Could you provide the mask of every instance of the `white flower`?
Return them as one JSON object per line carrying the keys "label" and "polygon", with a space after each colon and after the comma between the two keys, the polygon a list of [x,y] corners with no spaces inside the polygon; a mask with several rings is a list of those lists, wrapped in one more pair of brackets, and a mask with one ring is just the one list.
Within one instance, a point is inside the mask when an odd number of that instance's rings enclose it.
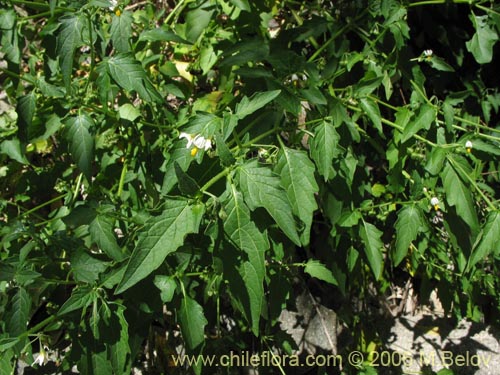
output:
{"label": "white flower", "polygon": [[112,11],[116,8],[118,4],[118,0],[111,0],[109,1],[110,5],[109,10]]}
{"label": "white flower", "polygon": [[423,53],[425,57],[432,57],[433,53],[434,52],[430,49],[426,49],[428,50],[424,50]]}
{"label": "white flower", "polygon": [[195,156],[198,150],[198,149],[202,149],[206,151],[212,148],[212,144],[211,140],[206,138],[199,134],[189,134],[184,132],[180,132],[179,138],[183,138],[187,139],[188,143],[187,142],[186,148],[190,148],[194,145],[193,149],[191,151],[191,156]]}
{"label": "white flower", "polygon": [[35,365],[33,364],[37,364],[40,366],[46,365],[48,361],[48,357],[47,353],[43,347],[39,349],[41,350],[40,351],[37,355],[34,362],[33,362],[31,366]]}
{"label": "white flower", "polygon": [[471,141],[469,139],[467,142],[466,140],[465,147],[467,152],[470,153],[473,147],[473,145]]}
{"label": "white flower", "polygon": [[430,201],[431,204],[437,212],[438,208],[439,210],[439,203],[440,203],[438,198],[436,197],[432,197]]}

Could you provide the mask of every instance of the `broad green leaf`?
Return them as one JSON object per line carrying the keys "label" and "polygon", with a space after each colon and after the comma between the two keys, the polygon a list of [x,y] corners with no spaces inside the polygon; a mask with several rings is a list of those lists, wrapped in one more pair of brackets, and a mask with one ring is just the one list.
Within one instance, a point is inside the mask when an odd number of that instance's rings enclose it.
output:
{"label": "broad green leaf", "polygon": [[174,146],[173,150],[170,151],[170,158],[167,163],[165,167],[165,173],[162,186],[161,193],[165,195],[168,194],[178,181],[175,169],[175,162],[181,167],[184,172],[188,169],[191,163],[195,159],[190,155],[190,150],[186,148],[186,141],[177,141]]}
{"label": "broad green leaf", "polygon": [[263,280],[264,274],[264,252],[270,247],[266,234],[260,231],[250,217],[250,212],[243,199],[242,194],[238,191],[234,185],[228,185],[228,197],[224,204],[224,208],[227,216],[224,222],[224,229],[226,233],[235,245],[240,249],[246,252],[254,266],[258,271],[259,275]]}
{"label": "broad green leaf", "polygon": [[93,120],[86,113],[82,113],[74,117],[69,118],[66,123],[67,129],[67,138],[69,142],[71,155],[78,167],[84,174],[90,182],[92,176],[91,167],[94,156],[94,137],[90,134],[89,129],[94,126]]}
{"label": "broad green leaf", "polygon": [[401,261],[406,257],[410,245],[417,237],[420,227],[424,225],[421,210],[415,205],[403,207],[398,213],[398,218],[395,224],[396,232],[396,240],[395,251],[393,255],[393,262],[394,266],[398,266]]}
{"label": "broad green leaf", "polygon": [[378,104],[374,100],[367,98],[360,98],[360,104],[361,108],[371,121],[379,133],[379,135],[383,133],[380,110]]}
{"label": "broad green leaf", "polygon": [[2,356],[3,358],[4,352],[13,347],[20,341],[20,337],[3,337],[5,338],[0,338],[0,353],[2,353]]}
{"label": "broad green leaf", "polygon": [[154,284],[160,291],[160,297],[163,303],[167,303],[172,301],[177,285],[174,276],[157,275],[154,280]]}
{"label": "broad green leaf", "polygon": [[183,244],[185,236],[190,233],[196,233],[203,213],[203,206],[199,205],[190,205],[188,201],[182,200],[167,199],[164,204],[164,210],[161,215],[152,218],[147,221],[145,227],[139,234],[138,241],[127,265],[125,273],[115,292],[117,294],[121,293],[134,285],[146,277],[159,267],[163,262],[167,255],[177,250],[177,248]]}
{"label": "broad green leaf", "polygon": [[[115,329],[119,332],[119,338],[115,341],[107,342],[109,359],[113,368],[114,374],[126,374],[130,373],[130,369],[131,363],[130,359],[131,351],[129,344],[129,325],[124,315],[125,307],[117,304],[113,312],[112,319],[118,323]],[[113,338],[117,337],[117,332],[112,332]]]}
{"label": "broad green leaf", "polygon": [[27,143],[31,140],[32,136],[30,129],[32,125],[33,118],[36,110],[36,95],[32,92],[19,98],[17,103],[16,110],[18,117],[18,125],[19,137],[21,141]]}
{"label": "broad green leaf", "polygon": [[500,243],[499,239],[500,233],[500,212],[491,212],[488,216],[480,237],[479,243],[474,248],[468,262],[467,269],[469,270],[473,268],[477,263],[485,258],[492,253],[496,256],[500,254]]}
{"label": "broad green leaf", "polygon": [[334,285],[339,285],[333,274],[324,264],[317,260],[309,259],[305,266],[304,271],[306,273],[313,277],[331,284]]}
{"label": "broad green leaf", "polygon": [[206,28],[209,24],[214,10],[207,11],[201,7],[195,9],[188,12],[186,16],[186,39],[193,43],[195,43]]}
{"label": "broad green leaf", "polygon": [[219,156],[222,166],[227,166],[232,165],[235,161],[235,159],[230,150],[225,142],[222,134],[220,133],[216,133],[215,136],[217,155]]}
{"label": "broad green leaf", "polygon": [[250,12],[251,10],[248,0],[230,0],[230,2],[238,8],[244,11]]}
{"label": "broad green leaf", "polygon": [[127,103],[119,107],[119,117],[122,119],[127,120],[131,122],[135,121],[137,118],[141,116],[141,114],[140,110],[136,107],[129,103]]}
{"label": "broad green leaf", "polygon": [[192,350],[201,345],[204,341],[205,333],[204,334],[205,327],[208,323],[205,317],[202,306],[197,303],[197,301],[186,295],[182,299],[180,308],[178,313],[180,326],[182,335],[188,349]]}
{"label": "broad green leaf", "polygon": [[430,65],[435,69],[442,71],[453,72],[455,71],[453,67],[448,64],[445,60],[441,58],[436,56],[432,56],[431,60],[429,62]]}
{"label": "broad green leaf", "polygon": [[376,227],[372,224],[368,223],[363,220],[362,224],[359,228],[359,234],[364,244],[364,249],[370,266],[373,272],[376,279],[378,280],[382,274],[383,264],[383,257],[382,253],[383,247],[383,243],[381,239],[382,232]]}
{"label": "broad green leaf", "polygon": [[126,53],[130,51],[130,39],[132,32],[132,15],[128,10],[123,10],[119,16],[114,13],[112,16],[112,21],[110,31],[111,36],[111,40],[115,49],[120,53]]}
{"label": "broad green leaf", "polygon": [[6,60],[10,61],[17,65],[20,63],[21,57],[21,52],[19,44],[19,36],[16,27],[17,19],[16,21],[17,15],[14,9],[0,9],[0,51],[4,53]]}
{"label": "broad green leaf", "polygon": [[457,158],[449,158],[445,165],[441,174],[441,178],[446,195],[446,201],[451,206],[455,206],[457,213],[468,225],[471,229],[472,233],[477,233],[479,228],[479,224],[471,192],[468,186],[460,176],[461,173],[467,173],[467,169],[470,169],[466,162]]}
{"label": "broad green leaf", "polygon": [[99,215],[89,224],[89,230],[91,238],[99,247],[100,249],[112,259],[119,262],[125,258],[125,255],[122,251],[116,240],[114,233],[113,223],[113,219],[107,216],[103,215]]}
{"label": "broad green leaf", "polygon": [[242,119],[258,110],[263,107],[274,99],[280,94],[281,90],[272,90],[274,91],[260,92],[256,93],[249,98],[245,96],[236,106],[236,115],[238,119]]}
{"label": "broad green leaf", "polygon": [[68,300],[62,305],[57,314],[59,316],[69,313],[73,311],[88,307],[93,301],[96,296],[96,292],[89,286],[79,286],[72,290],[72,294]]}
{"label": "broad green leaf", "polygon": [[314,176],[315,169],[314,165],[305,152],[285,147],[281,150],[278,160],[276,171],[281,177],[281,182],[287,193],[288,199],[291,205],[293,214],[299,218],[305,225],[305,227],[301,234],[301,241],[304,246],[309,245],[310,233],[314,211],[318,208],[315,195],[319,189]]}
{"label": "broad green leaf", "polygon": [[243,165],[239,170],[239,182],[245,201],[252,210],[258,207],[264,207],[278,225],[289,238],[296,244],[300,246],[301,242],[297,232],[296,225],[292,212],[292,208],[285,192],[281,186],[279,179],[269,168],[259,166],[255,159]]}
{"label": "broad green leaf", "polygon": [[498,39],[498,35],[494,28],[489,25],[489,15],[477,16],[472,13],[471,18],[476,31],[471,40],[466,42],[466,47],[468,51],[472,53],[476,61],[480,64],[491,63],[493,56],[493,48]]}
{"label": "broad green leaf", "polygon": [[332,163],[333,159],[338,153],[338,144],[340,137],[333,124],[329,121],[323,121],[314,128],[314,137],[309,137],[310,150],[311,156],[317,166],[319,174],[324,177],[325,182],[334,176],[334,173]]}
{"label": "broad green leaf", "polygon": [[195,180],[186,173],[176,161],[174,161],[174,165],[175,173],[177,178],[179,190],[180,190],[182,194],[189,196],[193,196],[198,192],[200,188]]}
{"label": "broad green leaf", "polygon": [[102,261],[92,256],[85,251],[80,249],[72,252],[70,257],[71,261],[71,268],[74,277],[76,281],[88,283],[92,283],[96,281],[101,273],[105,271],[108,267],[107,262]]}
{"label": "broad green leaf", "polygon": [[265,275],[265,262],[264,253],[270,247],[266,233],[262,233],[251,219],[249,209],[245,204],[241,193],[237,191],[235,186],[231,184],[228,187],[228,196],[224,204],[224,208],[227,216],[224,222],[224,230],[234,245],[245,252],[248,256],[248,262],[244,262],[239,268],[239,273],[242,278],[249,297],[249,301],[245,301],[249,306],[249,321],[251,321],[253,332],[258,335],[259,324],[264,293],[263,283]]}
{"label": "broad green leaf", "polygon": [[167,41],[185,44],[193,44],[177,35],[172,31],[164,28],[166,27],[156,28],[157,29],[146,30],[141,33],[139,37],[139,41],[148,41],[152,42],[159,41]]}
{"label": "broad green leaf", "polygon": [[447,150],[443,148],[433,148],[428,156],[428,159],[425,168],[427,171],[433,175],[438,175],[442,170],[443,165],[445,160],[446,160]]}
{"label": "broad green leaf", "polygon": [[14,139],[10,140],[6,140],[0,143],[0,152],[7,155],[12,159],[22,164],[29,164],[29,162],[26,158],[20,143],[18,139]]}
{"label": "broad green leaf", "polygon": [[76,13],[73,15],[60,19],[61,25],[61,30],[57,38],[57,46],[56,50],[59,57],[60,64],[63,80],[68,91],[70,87],[75,50],[83,45],[84,34],[89,32],[88,31],[87,27],[88,23],[83,13]]}
{"label": "broad green leaf", "polygon": [[436,110],[431,106],[425,103],[420,109],[419,113],[415,120],[409,123],[403,130],[402,138],[402,142],[405,142],[422,129],[428,130],[436,117]]}
{"label": "broad green leaf", "polygon": [[141,64],[130,54],[118,54],[106,60],[107,68],[110,75],[115,82],[126,91],[136,91],[142,99],[147,102],[163,103],[163,99],[149,79]]}
{"label": "broad green leaf", "polygon": [[11,337],[18,336],[26,332],[30,316],[31,303],[31,299],[27,291],[23,288],[19,287],[16,293],[9,304],[11,309],[7,317],[6,323],[6,327],[7,331]]}

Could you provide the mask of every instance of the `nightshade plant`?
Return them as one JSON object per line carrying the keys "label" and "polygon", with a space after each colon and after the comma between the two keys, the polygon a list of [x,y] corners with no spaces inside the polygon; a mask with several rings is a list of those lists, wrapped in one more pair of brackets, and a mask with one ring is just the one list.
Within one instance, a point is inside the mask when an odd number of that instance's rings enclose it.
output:
{"label": "nightshade plant", "polygon": [[[0,164],[0,374],[12,374],[20,360],[41,369],[46,357],[34,358],[33,353],[53,352],[59,371],[69,371],[75,364],[81,374],[127,374],[145,357],[158,372],[186,372],[185,368],[170,369],[169,356],[181,347],[189,353],[226,353],[232,350],[292,350],[292,341],[279,330],[280,311],[293,305],[293,288],[305,288],[314,280],[325,295],[335,295],[334,308],[350,339],[337,352],[384,347],[372,325],[390,288],[410,282],[423,305],[435,289],[448,315],[499,323],[500,196],[499,169],[500,149],[498,51],[500,6],[491,1],[431,1],[367,0],[346,1],[198,0],[128,2],[51,0],[47,1],[2,0],[0,12],[1,53]],[[376,372],[368,365],[343,369],[344,373]],[[231,372],[199,365],[192,369],[197,373]]]}

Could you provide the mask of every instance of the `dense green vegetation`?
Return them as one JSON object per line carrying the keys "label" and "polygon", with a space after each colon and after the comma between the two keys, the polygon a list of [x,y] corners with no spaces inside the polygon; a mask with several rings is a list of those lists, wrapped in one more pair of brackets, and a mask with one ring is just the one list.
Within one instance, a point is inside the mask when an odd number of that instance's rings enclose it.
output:
{"label": "dense green vegetation", "polygon": [[[499,61],[500,6],[492,1],[438,1],[363,0],[349,1],[198,0],[128,2],[51,0],[47,1],[2,0],[0,11],[0,95],[0,374],[12,374],[19,359],[30,365],[41,350],[58,351],[60,372],[76,365],[81,374],[128,374],[148,356],[157,373],[167,372],[169,356],[181,347],[188,353],[219,354],[243,350],[293,353],[295,343],[279,329],[280,311],[294,306],[294,290],[309,290],[334,309],[349,338],[333,352],[367,351],[385,347],[372,324],[392,307],[383,303],[394,288],[409,284],[424,305],[434,289],[448,314],[498,324],[500,308],[500,186]],[[367,361],[356,368],[344,366],[343,373],[378,373]],[[230,373],[236,368],[193,367],[195,373]],[[313,373],[337,373],[340,369],[317,369]],[[261,368],[261,374],[286,370]],[[168,373],[186,373],[187,369],[178,367]]]}

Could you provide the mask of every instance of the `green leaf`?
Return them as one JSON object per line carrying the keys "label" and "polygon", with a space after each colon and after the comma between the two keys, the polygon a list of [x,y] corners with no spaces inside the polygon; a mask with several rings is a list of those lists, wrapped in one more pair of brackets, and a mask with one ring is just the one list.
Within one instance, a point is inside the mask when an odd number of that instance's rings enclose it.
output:
{"label": "green leaf", "polygon": [[472,13],[471,18],[476,31],[471,40],[466,42],[466,47],[468,51],[472,53],[476,61],[480,64],[491,63],[493,56],[493,48],[498,39],[498,34],[489,24],[489,19],[488,15],[478,16]]}
{"label": "green leaf", "polygon": [[75,13],[75,15],[65,17],[60,19],[61,25],[61,30],[57,38],[57,45],[56,50],[59,57],[60,64],[63,80],[68,91],[70,89],[71,77],[75,50],[83,45],[83,41],[84,33],[88,33],[86,17],[81,13]]}
{"label": "green leaf", "polygon": [[372,224],[368,223],[363,220],[363,224],[359,228],[359,234],[365,246],[364,249],[370,266],[373,272],[376,279],[378,280],[382,274],[383,262],[383,257],[382,253],[383,247],[383,243],[381,239],[382,232],[378,229]]}
{"label": "green leaf", "polygon": [[101,273],[105,271],[108,267],[107,263],[93,257],[83,250],[79,249],[71,253],[71,267],[75,280],[78,281],[88,283],[92,283],[96,281]]}
{"label": "green leaf", "polygon": [[243,193],[245,201],[252,210],[258,207],[264,207],[278,225],[283,231],[296,245],[300,246],[301,242],[296,228],[296,224],[292,213],[292,209],[288,200],[286,193],[281,186],[279,179],[269,168],[259,166],[255,159],[243,165],[239,170],[239,179],[240,187]]}
{"label": "green leaf", "polygon": [[467,269],[471,270],[477,263],[485,258],[492,253],[496,256],[500,254],[500,243],[499,239],[500,229],[500,212],[491,212],[487,218],[480,237],[479,241],[474,248],[468,262]]}
{"label": "green leaf", "polygon": [[230,0],[230,2],[238,8],[244,11],[250,12],[251,10],[248,0]]}
{"label": "green leaf", "polygon": [[433,55],[429,63],[434,69],[442,71],[453,72],[455,71],[453,67],[448,64],[445,60],[439,57]]}
{"label": "green leaf", "polygon": [[154,42],[156,41],[173,42],[185,44],[193,44],[177,35],[172,31],[167,29],[166,30],[164,26],[159,28],[148,30],[142,32],[139,37],[139,41],[145,41]]}
{"label": "green leaf", "polygon": [[280,94],[281,90],[272,90],[274,91],[260,92],[256,93],[249,98],[245,96],[236,106],[236,115],[240,120],[253,113],[259,109],[263,107],[274,99]]}
{"label": "green leaf", "polygon": [[15,139],[11,140],[6,140],[0,143],[0,152],[7,155],[12,159],[22,164],[29,164],[29,162],[26,158],[23,150],[20,143],[19,139]]}
{"label": "green leaf", "polygon": [[14,9],[0,9],[0,33],[1,37],[0,42],[0,50],[5,54],[5,58],[15,64],[19,65],[21,58],[21,52],[19,44],[19,35],[16,29],[17,15]]}
{"label": "green leaf", "polygon": [[230,150],[225,142],[223,137],[221,133],[216,133],[215,138],[217,154],[219,156],[222,166],[229,166],[235,163],[235,159]]}
{"label": "green leaf", "polygon": [[393,255],[393,263],[395,267],[406,257],[410,245],[417,237],[420,227],[424,225],[421,210],[415,205],[403,207],[398,213],[398,218],[395,224],[396,232],[396,247],[395,252]]}
{"label": "green leaf", "polygon": [[122,251],[116,240],[113,229],[113,219],[107,216],[103,215],[99,215],[89,224],[89,230],[92,241],[93,241],[98,245],[100,249],[112,259],[118,262],[124,259],[125,255]]}
{"label": "green leaf", "polygon": [[466,222],[471,229],[472,233],[477,233],[479,226],[478,220],[472,196],[470,190],[458,173],[456,169],[461,168],[460,173],[467,173],[467,169],[470,169],[466,161],[456,158],[449,157],[445,165],[441,174],[441,178],[446,195],[446,200],[449,205],[456,207],[457,214]]}
{"label": "green leaf", "polygon": [[310,150],[311,156],[315,163],[318,169],[318,171],[324,178],[325,182],[330,179],[333,178],[335,173],[333,169],[332,162],[334,157],[339,154],[338,147],[338,143],[340,139],[340,135],[339,135],[331,121],[323,121],[314,128],[314,137],[309,137]]}
{"label": "green leaf", "polygon": [[313,277],[331,284],[334,285],[339,285],[333,274],[324,264],[317,260],[309,259],[305,266],[304,271],[306,273]]}
{"label": "green leaf", "polygon": [[112,17],[112,21],[110,31],[111,36],[111,40],[115,49],[120,53],[126,53],[130,51],[130,39],[132,32],[132,15],[129,11],[123,10],[119,16],[114,13]]}
{"label": "green leaf", "polygon": [[[119,335],[118,339],[107,343],[108,349],[108,355],[115,375],[116,374],[123,374],[130,373],[130,358],[131,350],[129,344],[129,325],[124,315],[125,307],[117,304],[116,307],[112,307],[114,311],[113,312],[112,319],[119,324],[115,327],[117,331],[119,330]],[[117,332],[111,332],[115,339]]]}
{"label": "green leaf", "polygon": [[161,193],[165,195],[168,194],[178,181],[175,169],[175,162],[181,167],[184,172],[188,169],[191,163],[195,159],[190,155],[190,150],[186,148],[186,142],[183,140],[175,142],[174,147],[170,152],[170,158],[167,163],[165,167],[165,173],[162,186]]}
{"label": "green leaf", "polygon": [[131,104],[130,103],[126,103],[126,104],[120,106],[119,109],[119,117],[122,119],[127,120],[131,122],[135,121],[137,118],[141,116],[141,114],[140,110]]}
{"label": "green leaf", "polygon": [[175,172],[178,182],[178,187],[182,194],[189,196],[193,196],[198,192],[200,188],[195,180],[182,170],[181,166],[174,160],[174,166]]}
{"label": "green leaf", "polygon": [[130,54],[118,54],[106,60],[108,72],[115,82],[126,91],[136,91],[142,99],[147,102],[163,103],[163,99],[149,79],[141,64]]}
{"label": "green leaf", "polygon": [[402,142],[405,142],[422,129],[428,130],[433,122],[436,118],[436,110],[431,105],[425,104],[420,108],[419,113],[415,120],[409,123],[403,130],[402,138]]}
{"label": "green leaf", "polygon": [[67,137],[70,147],[70,152],[78,167],[84,174],[90,182],[92,176],[91,167],[94,156],[94,139],[88,129],[94,126],[93,120],[86,114],[82,113],[77,116],[69,118],[66,123],[67,129]]}
{"label": "green leaf", "polygon": [[16,293],[9,304],[11,308],[7,317],[6,323],[6,327],[7,331],[11,337],[18,336],[26,332],[28,323],[29,321],[31,305],[31,299],[27,291],[23,288],[19,287]]}
{"label": "green leaf", "polygon": [[204,315],[203,308],[192,298],[187,295],[183,297],[179,311],[179,320],[182,336],[186,344],[187,348],[192,350],[198,347],[204,342],[205,332],[204,333],[205,327],[208,323]]}
{"label": "green leaf", "polygon": [[226,233],[235,245],[240,249],[246,252],[254,266],[263,280],[264,273],[264,252],[270,247],[266,234],[260,231],[250,217],[250,212],[243,199],[242,195],[233,184],[228,187],[228,197],[224,204],[224,208],[227,216],[224,222],[224,229]]}
{"label": "green leaf", "polygon": [[367,98],[360,98],[360,104],[361,108],[371,121],[379,133],[379,134],[383,134],[383,130],[381,121],[381,117],[380,110],[378,104],[374,100]]}
{"label": "green leaf", "polygon": [[319,189],[314,176],[315,168],[313,164],[305,152],[283,147],[280,153],[276,168],[276,172],[281,176],[281,183],[285,188],[294,215],[298,217],[305,225],[305,227],[301,234],[301,241],[304,246],[309,245],[310,233],[314,211],[318,208],[315,195]]}
{"label": "green leaf", "polygon": [[188,201],[182,200],[167,199],[164,204],[164,210],[160,216],[153,217],[147,221],[145,227],[139,234],[137,244],[126,267],[125,273],[115,292],[117,294],[121,293],[134,285],[146,277],[159,267],[163,262],[167,255],[175,251],[183,244],[185,236],[190,233],[197,233],[200,221],[203,214],[203,205],[190,205]]}
{"label": "green leaf", "polygon": [[442,170],[443,165],[446,158],[447,153],[446,149],[442,148],[433,148],[428,156],[428,159],[425,168],[427,171],[433,175],[438,175]]}
{"label": "green leaf", "polygon": [[31,133],[30,129],[32,125],[33,118],[36,110],[36,95],[32,92],[19,98],[18,103],[17,101],[16,111],[18,115],[18,121],[19,137],[21,141],[26,143],[31,140]]}
{"label": "green leaf", "polygon": [[160,297],[163,303],[168,303],[172,301],[175,291],[177,287],[177,284],[174,277],[172,276],[157,275],[154,280],[154,284],[160,291]]}
{"label": "green leaf", "polygon": [[227,188],[228,196],[224,204],[224,208],[227,214],[224,224],[224,230],[227,235],[237,247],[245,252],[248,256],[248,262],[244,262],[239,268],[239,273],[242,278],[249,297],[248,301],[242,301],[243,305],[248,305],[249,317],[254,335],[258,335],[260,317],[262,309],[262,304],[264,293],[263,283],[265,275],[265,262],[264,253],[270,247],[266,233],[262,233],[251,219],[249,209],[245,204],[241,193],[237,191],[235,186],[231,184]]}
{"label": "green leaf", "polygon": [[193,43],[195,43],[210,23],[211,18],[214,11],[208,11],[200,7],[193,10],[187,13],[186,18],[186,39]]}
{"label": "green leaf", "polygon": [[79,286],[72,290],[72,294],[68,300],[62,305],[57,314],[59,316],[69,313],[73,311],[88,307],[93,301],[96,296],[96,292],[89,286]]}

